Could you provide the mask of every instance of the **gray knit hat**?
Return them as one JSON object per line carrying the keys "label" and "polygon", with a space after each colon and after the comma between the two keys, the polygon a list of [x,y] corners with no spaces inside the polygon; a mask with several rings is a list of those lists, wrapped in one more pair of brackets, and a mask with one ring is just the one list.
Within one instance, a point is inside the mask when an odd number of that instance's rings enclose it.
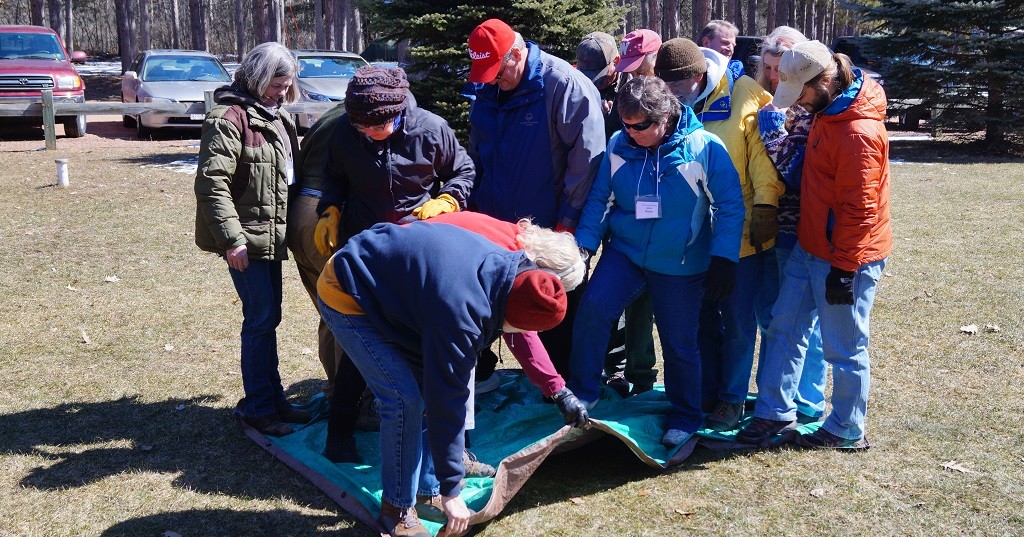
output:
{"label": "gray knit hat", "polygon": [[345,108],[351,123],[361,125],[380,125],[398,116],[406,107],[409,84],[404,70],[400,68],[387,68],[376,66],[365,66],[358,69],[346,89]]}
{"label": "gray knit hat", "polygon": [[654,68],[656,75],[664,81],[669,82],[692,78],[707,71],[705,57],[697,45],[688,38],[673,38],[663,43],[658,52]]}

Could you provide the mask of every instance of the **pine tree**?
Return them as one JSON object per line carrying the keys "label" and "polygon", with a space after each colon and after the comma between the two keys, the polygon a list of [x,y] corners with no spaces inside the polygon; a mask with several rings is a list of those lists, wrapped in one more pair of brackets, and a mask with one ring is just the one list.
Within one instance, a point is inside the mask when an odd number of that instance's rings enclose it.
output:
{"label": "pine tree", "polygon": [[986,0],[891,0],[855,7],[868,24],[877,24],[876,32],[864,40],[869,52],[878,57],[888,97],[898,99],[919,98],[932,108],[933,127],[969,133],[985,130],[985,144],[993,151],[1005,151],[1011,143],[1024,141],[1024,73],[1020,68],[1024,63],[1024,7],[1020,1]]}
{"label": "pine tree", "polygon": [[467,37],[477,25],[490,18],[499,18],[523,35],[524,39],[538,43],[543,50],[574,63],[576,48],[583,36],[594,31],[613,32],[618,26],[621,13],[609,0],[530,0],[522,1],[480,0],[468,5],[465,1],[423,0],[393,0],[386,2],[365,2],[361,5],[366,12],[372,34],[398,40],[409,39],[409,57],[404,67],[410,76],[412,89],[419,105],[445,118],[464,142],[468,137],[468,101],[460,95],[467,81],[470,64],[467,48]]}

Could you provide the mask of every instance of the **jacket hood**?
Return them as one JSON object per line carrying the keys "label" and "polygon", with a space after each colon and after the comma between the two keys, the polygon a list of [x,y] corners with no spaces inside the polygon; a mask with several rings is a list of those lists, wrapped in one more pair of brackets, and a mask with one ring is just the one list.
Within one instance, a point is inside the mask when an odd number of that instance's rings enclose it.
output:
{"label": "jacket hood", "polygon": [[865,76],[861,70],[854,68],[855,79],[853,84],[837,97],[829,107],[817,116],[815,120],[832,121],[849,121],[857,119],[866,119],[884,121],[886,114],[887,102],[883,87],[869,77]]}
{"label": "jacket hood", "polygon": [[214,92],[214,99],[215,103],[228,106],[237,105],[256,109],[267,115],[267,119],[272,119],[277,115],[276,111],[270,109],[265,106],[249,92],[236,84],[236,82],[231,84],[217,88]]}
{"label": "jacket hood", "polygon": [[710,95],[718,86],[728,70],[728,65],[729,59],[716,51],[704,47],[700,47],[701,52],[704,54],[707,67],[705,88],[694,102],[699,103]]}

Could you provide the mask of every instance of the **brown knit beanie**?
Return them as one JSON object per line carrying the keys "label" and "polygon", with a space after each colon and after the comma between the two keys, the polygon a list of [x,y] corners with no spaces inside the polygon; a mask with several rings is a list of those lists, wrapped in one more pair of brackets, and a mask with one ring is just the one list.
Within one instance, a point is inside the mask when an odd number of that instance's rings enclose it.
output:
{"label": "brown knit beanie", "polygon": [[404,70],[400,68],[387,68],[376,66],[365,66],[358,69],[346,89],[345,108],[351,123],[359,125],[380,125],[398,116],[406,107],[407,95],[409,84]]}
{"label": "brown knit beanie", "polygon": [[534,269],[520,273],[515,279],[511,290],[507,298],[505,320],[511,326],[528,331],[543,331],[551,329],[560,324],[566,314],[567,304],[565,290],[558,278],[549,272]]}
{"label": "brown knit beanie", "polygon": [[673,38],[663,43],[658,52],[654,68],[656,75],[664,81],[669,82],[692,78],[707,71],[705,57],[696,44],[687,38]]}

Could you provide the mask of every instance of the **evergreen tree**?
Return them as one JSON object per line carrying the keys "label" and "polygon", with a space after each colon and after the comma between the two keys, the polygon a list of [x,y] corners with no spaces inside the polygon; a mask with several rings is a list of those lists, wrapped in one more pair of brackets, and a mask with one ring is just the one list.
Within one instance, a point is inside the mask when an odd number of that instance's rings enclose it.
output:
{"label": "evergreen tree", "polygon": [[1011,143],[1024,141],[1024,36],[1024,4],[1014,0],[890,0],[855,6],[867,24],[876,24],[875,33],[864,39],[869,51],[878,57],[889,99],[922,98],[932,109],[934,127],[969,133],[984,130],[986,146],[995,151],[1005,151]]}
{"label": "evergreen tree", "polygon": [[524,1],[480,0],[475,2],[436,0],[392,0],[388,1],[364,1],[362,6],[366,13],[372,35],[409,41],[409,57],[404,67],[410,76],[412,89],[419,105],[445,118],[464,142],[468,137],[468,101],[460,95],[467,81],[470,64],[467,48],[468,35],[477,25],[490,18],[499,18],[523,35],[524,39],[538,43],[543,50],[574,63],[576,48],[583,36],[594,31],[612,32],[618,27],[621,10],[612,6],[611,0],[528,0]]}

